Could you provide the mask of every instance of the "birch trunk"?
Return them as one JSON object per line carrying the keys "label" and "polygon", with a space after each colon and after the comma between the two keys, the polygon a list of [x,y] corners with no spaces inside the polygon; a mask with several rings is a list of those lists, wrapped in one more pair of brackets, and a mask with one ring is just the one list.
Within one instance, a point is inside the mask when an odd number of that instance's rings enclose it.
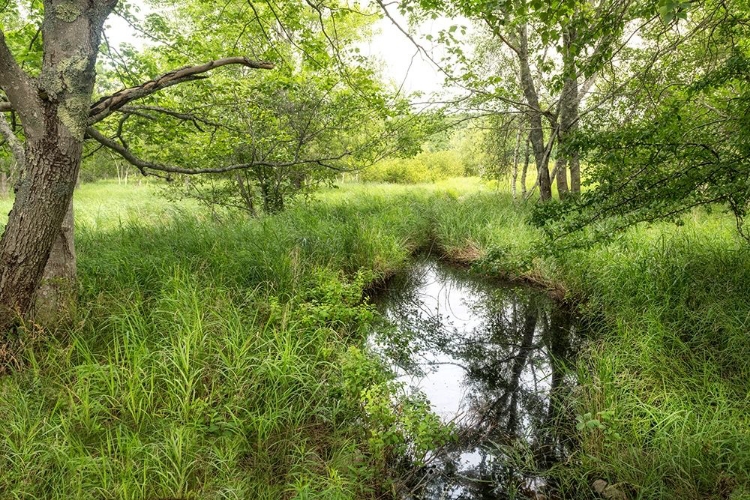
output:
{"label": "birch trunk", "polygon": [[518,156],[520,147],[521,133],[521,129],[520,126],[517,132],[516,142],[514,150],[513,164],[511,185],[512,197],[515,200],[517,196],[517,189],[518,167]]}
{"label": "birch trunk", "polygon": [[536,164],[540,191],[540,197],[543,202],[552,199],[551,182],[548,164],[549,160],[546,150],[542,120],[542,113],[529,62],[527,25],[523,25],[519,30],[519,46],[518,55],[520,66],[520,81],[528,108],[527,115],[530,126],[530,140]]}
{"label": "birch trunk", "polygon": [[560,123],[558,137],[557,183],[560,197],[563,198],[569,194],[567,182],[567,165],[571,166],[571,193],[580,193],[580,171],[577,153],[572,153],[565,150],[569,143],[569,138],[576,128],[579,116],[579,100],[578,77],[572,50],[572,45],[575,40],[575,32],[573,28],[563,29],[563,61],[564,81],[560,99],[560,114],[559,119]]}
{"label": "birch trunk", "polygon": [[530,162],[530,139],[527,137],[524,158],[524,163],[522,171],[521,180],[521,195],[522,199],[526,199],[527,190],[527,186],[526,182],[528,169]]}

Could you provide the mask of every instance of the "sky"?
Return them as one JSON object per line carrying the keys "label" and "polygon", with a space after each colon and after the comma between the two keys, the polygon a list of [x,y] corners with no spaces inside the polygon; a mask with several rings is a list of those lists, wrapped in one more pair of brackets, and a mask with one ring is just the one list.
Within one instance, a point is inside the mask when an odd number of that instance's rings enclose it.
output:
{"label": "sky", "polygon": [[[376,58],[382,62],[384,76],[399,86],[403,86],[403,91],[408,93],[419,92],[426,94],[443,91],[444,87],[442,74],[414,45],[389,19],[383,18],[375,26],[376,34],[371,41],[362,48],[363,53]],[[111,16],[107,24],[106,36],[111,43],[116,46],[124,42],[139,46],[144,44],[143,40],[136,37],[133,29],[123,20],[116,16]],[[416,37],[425,49],[433,52],[433,57],[437,60],[440,55],[423,36],[428,33],[435,33],[453,23],[449,19],[443,18],[435,20],[421,28]],[[391,6],[388,13],[406,30],[407,24],[405,18],[398,13],[395,7]],[[141,0],[131,0],[131,4],[141,7],[141,15],[145,15],[149,10]]]}

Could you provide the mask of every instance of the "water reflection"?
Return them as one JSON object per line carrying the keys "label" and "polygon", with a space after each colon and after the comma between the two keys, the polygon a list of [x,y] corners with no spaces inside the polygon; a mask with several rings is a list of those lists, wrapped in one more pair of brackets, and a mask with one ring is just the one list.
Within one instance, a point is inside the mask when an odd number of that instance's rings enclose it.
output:
{"label": "water reflection", "polygon": [[406,499],[494,499],[554,490],[554,485],[545,483],[539,473],[565,456],[570,444],[559,430],[566,413],[562,410],[567,394],[576,383],[561,368],[573,358],[576,337],[573,318],[542,293],[525,287],[514,287],[472,277],[466,271],[449,267],[428,258],[421,258],[409,273],[394,280],[374,300],[392,325],[372,337],[376,350],[387,356],[400,379],[411,388],[425,393],[435,411],[444,421],[454,421],[458,430],[458,442],[436,452],[430,465],[413,476]]}

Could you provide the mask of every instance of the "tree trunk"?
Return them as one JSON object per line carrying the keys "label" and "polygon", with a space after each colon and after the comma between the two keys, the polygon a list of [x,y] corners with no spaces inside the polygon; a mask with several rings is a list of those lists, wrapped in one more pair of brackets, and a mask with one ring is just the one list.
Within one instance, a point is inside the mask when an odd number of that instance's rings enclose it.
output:
{"label": "tree trunk", "polygon": [[73,202],[71,201],[67,210],[60,230],[54,242],[45,267],[41,283],[35,294],[33,316],[36,323],[44,325],[49,325],[63,321],[71,317],[75,305],[76,291],[76,257],[74,241],[74,219]]}
{"label": "tree trunk", "polygon": [[[571,28],[563,29],[563,64],[564,78],[563,87],[560,98],[560,123],[558,137],[559,141],[557,170],[558,188],[561,199],[568,195],[566,164],[570,164],[571,174],[571,193],[580,193],[580,171],[577,153],[572,153],[565,150],[569,143],[570,136],[576,129],[579,116],[578,75],[575,65],[575,57],[572,51],[572,45],[575,40],[575,30]],[[562,180],[564,184],[564,190],[560,188]]]}
{"label": "tree trunk", "polygon": [[558,157],[556,160],[555,168],[556,176],[556,181],[558,192],[558,196],[562,199],[568,196],[569,190],[568,191],[567,174],[567,159],[564,155],[559,152]]}
{"label": "tree trunk", "polygon": [[538,97],[531,72],[529,61],[528,48],[527,26],[523,25],[519,30],[519,44],[518,57],[520,65],[520,80],[526,102],[529,108],[526,113],[530,124],[530,139],[536,163],[540,190],[540,197],[543,202],[552,199],[551,182],[548,164],[549,159],[546,150],[542,120],[542,114]]}
{"label": "tree trunk", "polygon": [[521,195],[522,199],[526,199],[527,187],[526,181],[527,177],[528,169],[530,161],[530,138],[527,138],[524,156],[524,163],[521,176]]}
{"label": "tree trunk", "polygon": [[9,182],[8,175],[5,170],[0,171],[0,199],[7,199],[9,196]]}
{"label": "tree trunk", "polygon": [[252,193],[246,184],[244,178],[243,180],[242,175],[247,175],[237,172],[235,178],[239,188],[240,194],[244,202],[245,206],[251,217],[256,217],[257,215],[256,210],[254,204],[254,198]]}
{"label": "tree trunk", "polygon": [[571,193],[574,195],[579,195],[581,191],[581,181],[580,164],[579,153],[576,151],[572,153],[570,159],[570,163],[571,187]]}
{"label": "tree trunk", "polygon": [[517,196],[517,189],[518,167],[518,156],[520,147],[521,133],[522,131],[519,125],[517,133],[516,141],[514,151],[513,164],[511,185],[512,197],[515,200]]}
{"label": "tree trunk", "polygon": [[[56,133],[37,141],[28,139],[26,151],[26,172],[20,184],[16,199],[0,244],[0,307],[0,327],[7,327],[17,315],[25,316],[31,309],[33,297],[40,283],[51,249],[61,230],[62,224],[71,202],[75,181],[81,158],[82,141]],[[55,114],[46,118],[52,122],[57,122]],[[59,124],[49,123],[56,129]]]}
{"label": "tree trunk", "polygon": [[[33,79],[18,66],[6,45],[4,37],[0,37],[0,84],[21,118],[25,138],[25,169],[0,245],[0,336],[21,316],[28,316],[32,309],[35,292],[39,288],[52,247],[60,235],[63,222],[69,210],[80,165],[95,76],[95,67],[103,23],[117,2],[113,0],[45,0],[42,30],[44,54],[39,78]],[[71,240],[62,243],[66,251],[72,251]]]}

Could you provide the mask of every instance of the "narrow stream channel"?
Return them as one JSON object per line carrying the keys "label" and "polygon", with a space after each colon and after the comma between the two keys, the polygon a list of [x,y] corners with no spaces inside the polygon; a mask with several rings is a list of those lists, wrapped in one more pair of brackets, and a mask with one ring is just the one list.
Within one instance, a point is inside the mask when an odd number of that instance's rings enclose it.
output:
{"label": "narrow stream channel", "polygon": [[459,442],[435,451],[429,464],[413,474],[404,494],[405,499],[490,499],[533,496],[542,492],[554,497],[555,485],[544,479],[544,471],[567,455],[572,444],[563,431],[571,425],[565,409],[566,397],[576,384],[575,378],[563,369],[573,360],[577,347],[578,331],[574,316],[538,290],[472,276],[468,271],[443,264],[432,257],[419,257],[410,271],[389,281],[386,288],[371,299],[392,325],[372,335],[371,342],[377,352],[385,357],[409,391],[422,391],[443,421],[455,423]]}

